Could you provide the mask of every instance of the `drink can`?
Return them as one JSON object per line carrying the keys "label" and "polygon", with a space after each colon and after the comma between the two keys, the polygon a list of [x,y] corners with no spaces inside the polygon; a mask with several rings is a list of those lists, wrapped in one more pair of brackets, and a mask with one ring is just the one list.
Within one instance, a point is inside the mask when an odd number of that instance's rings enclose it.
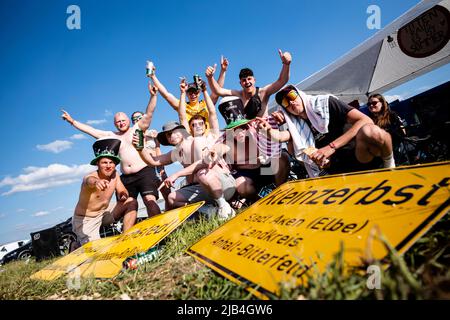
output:
{"label": "drink can", "polygon": [[123,269],[136,270],[138,265],[138,260],[136,258],[132,257],[131,258],[127,258],[123,263]]}
{"label": "drink can", "polygon": [[146,68],[146,74],[148,78],[150,76],[153,75],[153,67],[154,65],[152,61],[147,61]]}
{"label": "drink can", "polygon": [[142,130],[138,128],[138,129],[135,130],[135,132],[138,136],[139,138],[139,142],[137,146],[136,147],[137,150],[142,150],[144,147],[144,134],[143,130]]}
{"label": "drink can", "polygon": [[159,253],[160,253],[160,248],[159,250],[158,246],[155,246],[151,248],[146,252],[139,253],[126,259],[123,263],[122,265],[124,270],[136,270],[139,266],[151,261],[155,260]]}
{"label": "drink can", "polygon": [[198,90],[201,91],[201,87],[200,76],[197,74],[196,74],[193,76],[194,82]]}

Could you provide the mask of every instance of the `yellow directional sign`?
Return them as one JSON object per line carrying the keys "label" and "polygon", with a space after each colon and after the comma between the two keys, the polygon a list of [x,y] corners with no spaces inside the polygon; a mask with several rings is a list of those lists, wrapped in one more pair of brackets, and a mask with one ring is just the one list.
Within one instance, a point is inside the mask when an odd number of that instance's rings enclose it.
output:
{"label": "yellow directional sign", "polygon": [[314,263],[322,272],[326,265],[332,261],[333,256],[339,249],[340,243],[345,244],[344,260],[348,266],[358,265],[365,258],[368,245],[372,248],[371,257],[380,259],[386,256],[387,251],[380,241],[372,241],[371,230],[378,229],[399,252],[403,253],[436,222],[446,213],[450,202],[450,161],[426,165],[397,168],[330,176],[286,183],[189,248],[187,252],[195,258],[235,282],[247,285],[249,291],[262,298],[279,293],[280,283],[294,283],[299,285],[303,276]]}
{"label": "yellow directional sign", "polygon": [[31,276],[32,279],[53,280],[66,273],[70,273],[75,272],[83,277],[109,278],[118,274],[122,268],[122,262],[128,257],[146,251],[158,243],[175,229],[193,213],[205,203],[199,202],[187,206],[175,209],[145,220],[131,228],[121,235],[102,239],[90,242],[86,244],[72,253],[60,259]]}
{"label": "yellow directional sign", "polygon": [[72,270],[77,267],[81,264],[85,262],[103,248],[108,246],[120,236],[113,236],[92,241],[86,244],[69,254],[59,259],[53,263],[45,267],[31,276],[32,279],[54,280]]}

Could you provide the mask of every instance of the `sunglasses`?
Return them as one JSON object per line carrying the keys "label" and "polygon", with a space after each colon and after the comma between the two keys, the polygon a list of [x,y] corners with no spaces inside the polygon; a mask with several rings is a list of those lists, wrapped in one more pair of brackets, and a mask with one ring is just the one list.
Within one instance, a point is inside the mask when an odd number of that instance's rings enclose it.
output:
{"label": "sunglasses", "polygon": [[294,101],[299,95],[297,91],[295,90],[290,90],[282,100],[282,103],[281,103],[284,108],[287,108],[289,106],[289,102],[292,101]]}
{"label": "sunglasses", "polygon": [[381,101],[372,101],[367,104],[371,105],[375,105]]}
{"label": "sunglasses", "polygon": [[143,116],[141,115],[133,117],[132,118],[133,123],[134,123],[140,120]]}

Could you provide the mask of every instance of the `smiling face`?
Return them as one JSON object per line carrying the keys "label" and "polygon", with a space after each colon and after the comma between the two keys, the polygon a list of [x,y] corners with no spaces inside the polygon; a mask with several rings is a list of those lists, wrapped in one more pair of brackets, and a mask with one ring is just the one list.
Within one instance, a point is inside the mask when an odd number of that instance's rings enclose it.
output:
{"label": "smiling face", "polygon": [[179,144],[183,141],[184,137],[182,130],[183,129],[176,129],[165,133],[168,143],[174,146]]}
{"label": "smiling face", "polygon": [[383,108],[383,103],[379,98],[375,97],[370,97],[368,103],[368,107],[369,111],[373,114],[377,114],[381,112]]}
{"label": "smiling face", "polygon": [[206,127],[204,118],[200,116],[195,116],[189,121],[189,125],[192,135],[195,137],[201,136],[205,133]]}
{"label": "smiling face", "polygon": [[187,96],[190,103],[197,103],[199,97],[200,91],[193,89],[191,89],[187,91]]}
{"label": "smiling face", "polygon": [[115,168],[116,166],[113,160],[106,157],[101,157],[97,162],[99,176],[103,177],[110,178],[115,171]]}
{"label": "smiling face", "polygon": [[117,129],[121,132],[125,132],[129,129],[130,125],[130,121],[126,114],[122,112],[118,112],[114,117],[114,123]]}
{"label": "smiling face", "polygon": [[248,76],[246,77],[240,78],[240,84],[244,91],[244,92],[248,93],[252,93],[255,89],[255,83],[256,81],[254,77],[252,76]]}

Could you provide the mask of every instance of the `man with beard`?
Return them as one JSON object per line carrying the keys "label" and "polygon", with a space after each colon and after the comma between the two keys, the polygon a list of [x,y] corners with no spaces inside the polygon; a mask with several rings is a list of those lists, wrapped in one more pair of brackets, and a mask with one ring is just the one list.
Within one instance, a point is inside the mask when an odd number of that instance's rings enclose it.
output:
{"label": "man with beard", "polygon": [[236,96],[240,98],[244,106],[244,115],[246,119],[253,119],[256,117],[264,117],[268,115],[267,106],[270,96],[282,88],[287,82],[289,80],[290,64],[292,60],[290,53],[278,50],[279,55],[282,62],[282,68],[279,77],[276,81],[261,88],[255,86],[256,80],[252,70],[248,68],[241,69],[239,74],[240,84],[243,90],[235,90],[225,89],[220,86],[213,77],[215,70],[213,67],[208,67],[206,75],[213,94],[223,97],[228,96]]}
{"label": "man with beard", "polygon": [[[77,236],[78,246],[94,240],[100,239],[99,229],[103,225],[108,225],[119,219],[123,215],[125,203],[128,197],[128,193],[117,174],[115,167],[121,161],[117,155],[121,144],[121,140],[108,138],[97,140],[93,146],[95,157],[91,162],[91,165],[95,165],[99,168],[83,178],[79,199],[75,209],[72,221],[72,227],[74,232]],[[118,202],[111,212],[107,211],[111,199],[114,192],[116,192]],[[124,220],[124,225],[129,222],[130,216],[125,215]]]}
{"label": "man with beard", "polygon": [[114,123],[118,131],[116,132],[99,130],[75,120],[65,111],[63,110],[62,118],[67,121],[77,129],[90,135],[97,139],[105,137],[112,137],[121,140],[121,145],[119,151],[119,155],[121,159],[121,170],[122,174],[121,179],[129,193],[129,197],[126,202],[125,210],[130,218],[124,221],[124,232],[134,225],[136,219],[138,206],[137,201],[137,196],[141,193],[149,217],[160,213],[160,209],[156,202],[158,198],[158,180],[156,176],[154,168],[150,168],[142,159],[132,144],[133,136],[138,128],[145,132],[151,123],[154,108],[156,107],[157,95],[157,88],[149,84],[149,91],[151,95],[146,112],[140,120],[130,128],[130,120],[125,113],[121,112],[116,113],[114,117]]}

